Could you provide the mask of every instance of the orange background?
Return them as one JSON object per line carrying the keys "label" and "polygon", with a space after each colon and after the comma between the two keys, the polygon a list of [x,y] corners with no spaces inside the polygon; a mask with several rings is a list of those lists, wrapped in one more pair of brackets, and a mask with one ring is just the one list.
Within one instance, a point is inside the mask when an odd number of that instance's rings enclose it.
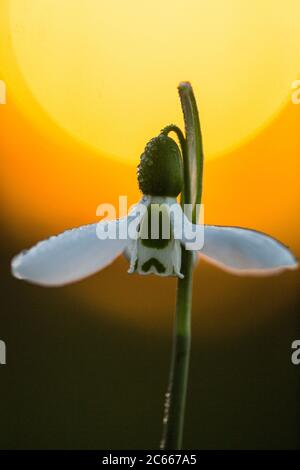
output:
{"label": "orange background", "polygon": [[[9,263],[15,254],[40,240],[68,228],[96,221],[95,209],[101,202],[117,204],[119,195],[128,195],[131,204],[140,197],[136,181],[136,163],[145,143],[165,125],[173,122],[183,127],[176,87],[181,80],[191,80],[199,106],[205,149],[204,187],[205,223],[243,226],[266,232],[287,244],[300,259],[299,123],[300,107],[291,103],[291,85],[299,72],[299,0],[216,0],[206,1],[114,0],[0,0],[0,77],[7,85],[7,103],[0,106],[1,212],[0,280],[1,292],[0,339],[7,343],[7,365],[0,367],[0,447],[11,449],[158,449],[170,354],[176,280],[127,274],[128,262],[121,258],[98,274],[73,285],[55,289],[41,288],[12,278]],[[230,275],[201,261],[195,270],[192,325],[193,336],[184,446],[191,449],[299,449],[299,368],[291,363],[291,342],[299,338],[299,270],[271,277],[249,278]],[[56,91],[55,84],[74,70],[88,91],[90,82],[102,84],[91,91],[93,111],[87,120],[81,114],[90,108],[73,93],[67,78],[63,88]],[[95,129],[90,142],[66,128],[58,118],[67,117],[86,130]],[[60,66],[51,70],[58,49]],[[17,54],[15,39],[27,57]],[[15,8],[14,20],[8,15],[11,6]],[[47,100],[39,101],[37,87]],[[54,97],[58,107],[51,113]],[[104,45],[102,27],[108,35]],[[245,123],[252,123],[245,136]],[[34,71],[35,81],[28,80]]]}
{"label": "orange background", "polygon": [[[14,80],[9,81],[9,73],[4,68],[0,73],[0,78],[7,78],[7,104],[0,107],[2,216],[6,230],[18,249],[28,247],[40,239],[68,228],[96,221],[95,210],[102,201],[117,204],[119,195],[128,194],[130,205],[140,198],[136,182],[135,158],[134,163],[112,159],[71,136],[55,123],[34,98],[14,60],[13,51],[3,47],[2,54],[13,70]],[[299,237],[299,158],[300,140],[298,128],[300,107],[292,104],[287,91],[286,105],[251,137],[243,142],[237,142],[234,149],[214,159],[206,159],[204,173],[204,189],[205,223],[243,226],[267,232],[289,246],[299,256],[300,252]],[[250,317],[255,316],[257,321],[274,313],[261,298],[276,293],[276,310],[284,310],[287,303],[296,299],[298,273],[286,273],[276,277],[261,279],[242,279],[220,272],[216,268],[200,263],[196,270],[194,295],[195,313],[201,315],[201,331],[234,331],[246,324]],[[76,285],[64,288],[65,295],[76,298],[109,311],[118,318],[143,326],[159,328],[170,324],[174,301],[175,280],[140,277],[127,275],[127,262],[120,260],[97,275]],[[17,79],[27,97],[27,109],[22,103],[14,86]],[[189,77],[178,76],[169,86],[173,91],[173,101],[178,101],[176,83]],[[205,92],[201,87],[201,80],[199,76],[193,83],[198,101]],[[5,45],[10,44],[9,31],[3,32]],[[157,132],[162,125],[161,120],[157,115]],[[39,114],[39,125],[31,116]],[[254,304],[248,312],[250,296]],[[161,97],[153,96],[158,105]],[[169,122],[174,121],[174,115],[169,115]],[[163,289],[164,295],[155,295]],[[249,111],[253,104],[249,99]],[[252,297],[254,288],[257,298]],[[237,133],[240,122],[236,122]]]}

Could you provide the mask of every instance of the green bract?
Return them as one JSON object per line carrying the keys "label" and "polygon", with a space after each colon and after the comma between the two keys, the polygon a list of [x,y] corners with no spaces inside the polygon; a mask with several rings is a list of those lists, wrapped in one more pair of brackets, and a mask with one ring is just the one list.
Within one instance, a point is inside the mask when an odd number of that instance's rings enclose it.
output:
{"label": "green bract", "polygon": [[183,167],[181,153],[175,141],[166,135],[162,134],[152,139],[148,142],[140,159],[140,163],[138,167],[138,181],[140,190],[146,195],[161,196],[177,197],[182,190],[183,184]]}

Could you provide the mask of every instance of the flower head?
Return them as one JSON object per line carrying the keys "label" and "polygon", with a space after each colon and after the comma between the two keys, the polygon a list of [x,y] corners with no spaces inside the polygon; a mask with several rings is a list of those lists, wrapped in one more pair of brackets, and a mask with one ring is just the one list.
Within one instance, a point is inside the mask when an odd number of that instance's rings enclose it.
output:
{"label": "flower head", "polygon": [[179,148],[173,139],[161,133],[148,143],[142,155],[138,171],[138,181],[141,190],[144,194],[142,199],[126,217],[117,220],[88,225],[70,230],[41,242],[27,251],[23,251],[12,260],[12,272],[15,277],[46,286],[58,286],[80,280],[104,268],[115,260],[122,252],[129,261],[129,273],[154,274],[161,276],[176,276],[181,278],[181,260],[182,248],[196,252],[199,257],[207,260],[229,272],[242,275],[263,275],[277,273],[285,269],[296,269],[297,261],[289,249],[281,243],[268,235],[252,230],[234,227],[215,226],[191,223],[176,199],[182,188],[183,183],[182,162]]}

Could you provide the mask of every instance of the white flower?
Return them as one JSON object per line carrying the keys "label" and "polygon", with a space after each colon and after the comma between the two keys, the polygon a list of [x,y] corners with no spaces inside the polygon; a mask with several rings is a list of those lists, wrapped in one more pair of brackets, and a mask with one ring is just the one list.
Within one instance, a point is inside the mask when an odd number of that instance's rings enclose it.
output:
{"label": "white flower", "polygon": [[[117,220],[88,225],[70,230],[41,242],[27,251],[22,252],[12,260],[12,272],[15,277],[45,286],[59,286],[77,281],[95,273],[109,265],[122,253],[130,260],[129,272],[137,272],[142,275],[152,273],[162,276],[183,276],[180,272],[181,260],[181,246],[194,251],[202,258],[231,273],[242,275],[265,275],[277,273],[283,270],[297,268],[297,261],[289,249],[278,241],[268,235],[252,230],[233,227],[191,224],[174,197],[144,196],[142,200],[128,216]],[[148,225],[150,208],[164,216],[163,220],[168,222],[164,225],[158,217],[155,237],[151,236],[151,226]],[[165,229],[168,233],[162,233]]]}

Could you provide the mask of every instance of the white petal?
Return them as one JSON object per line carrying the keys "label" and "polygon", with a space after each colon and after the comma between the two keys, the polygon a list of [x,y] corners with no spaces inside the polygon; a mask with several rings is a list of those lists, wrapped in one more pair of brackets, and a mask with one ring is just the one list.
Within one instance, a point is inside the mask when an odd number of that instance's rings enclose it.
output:
{"label": "white petal", "polygon": [[135,241],[131,249],[130,267],[128,271],[130,273],[136,272],[142,275],[150,274],[154,274],[165,277],[172,276],[176,276],[183,279],[183,275],[180,273],[181,263],[181,245],[179,240],[171,239],[166,247],[158,249],[149,247],[143,246],[140,238],[139,240]]}
{"label": "white petal", "polygon": [[[70,230],[41,242],[36,245],[27,251],[21,253],[12,260],[12,272],[15,277],[29,281],[36,284],[47,286],[59,286],[79,280],[96,272],[102,269],[113,261],[125,248],[129,240],[108,239],[104,240],[98,240],[96,233],[96,228],[98,224],[92,224]],[[119,221],[105,222],[108,225],[117,224],[119,227],[123,222],[127,222],[125,217]]]}
{"label": "white petal", "polygon": [[230,272],[238,274],[252,275],[266,275],[279,272],[285,269],[296,269],[298,265],[297,261],[289,249],[278,241],[271,237],[263,233],[251,230],[233,227],[212,226],[204,225],[204,245],[201,251],[198,253],[209,261]]}
{"label": "white petal", "polygon": [[[171,216],[171,208],[176,204],[180,209],[180,216],[182,213],[181,209],[176,202],[176,198],[153,196],[148,196],[146,202],[143,203],[143,210],[138,222],[136,236],[130,242],[124,253],[130,261],[129,273],[137,272],[142,275],[149,274],[155,274],[161,276],[174,276],[183,277],[180,272],[181,264],[181,249],[180,240],[175,240],[172,228],[171,218],[176,218],[177,211]],[[150,214],[147,210],[151,204],[151,221],[149,225],[149,218]]]}

